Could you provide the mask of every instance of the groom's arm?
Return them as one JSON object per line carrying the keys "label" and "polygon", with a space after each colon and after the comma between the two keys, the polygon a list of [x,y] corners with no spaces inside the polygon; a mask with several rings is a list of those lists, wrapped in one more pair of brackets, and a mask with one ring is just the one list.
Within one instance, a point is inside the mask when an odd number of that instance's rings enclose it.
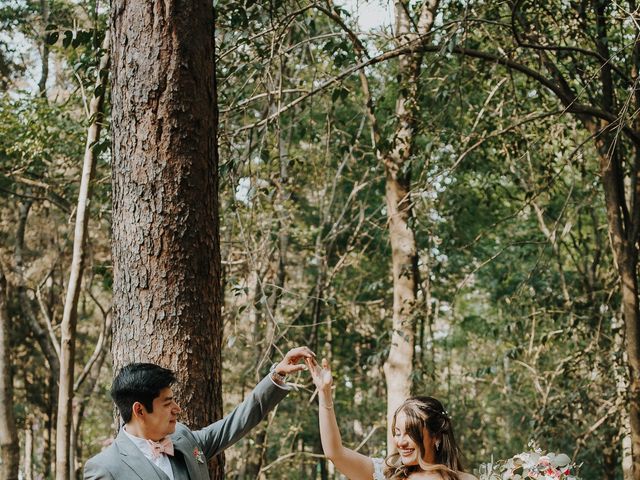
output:
{"label": "groom's arm", "polygon": [[306,369],[305,365],[300,363],[302,360],[314,358],[315,354],[308,347],[297,347],[288,352],[280,363],[275,366],[275,370],[262,380],[239,406],[221,420],[199,431],[193,432],[206,457],[210,458],[236,442],[245,435],[267,415],[288,393],[292,388],[283,382],[286,375]]}
{"label": "groom's arm", "polygon": [[269,373],[253,390],[238,407],[233,410],[229,415],[201,430],[192,432],[201,446],[206,457],[210,458],[238,441],[254,427],[291,391],[291,387],[284,385],[277,385]]}

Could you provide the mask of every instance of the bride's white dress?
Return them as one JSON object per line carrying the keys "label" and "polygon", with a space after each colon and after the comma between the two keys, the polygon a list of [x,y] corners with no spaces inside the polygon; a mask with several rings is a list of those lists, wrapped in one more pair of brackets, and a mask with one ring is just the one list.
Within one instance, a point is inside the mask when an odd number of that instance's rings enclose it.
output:
{"label": "bride's white dress", "polygon": [[372,459],[374,468],[373,480],[385,480],[385,478],[383,472],[384,463],[384,459],[378,458],[374,458]]}

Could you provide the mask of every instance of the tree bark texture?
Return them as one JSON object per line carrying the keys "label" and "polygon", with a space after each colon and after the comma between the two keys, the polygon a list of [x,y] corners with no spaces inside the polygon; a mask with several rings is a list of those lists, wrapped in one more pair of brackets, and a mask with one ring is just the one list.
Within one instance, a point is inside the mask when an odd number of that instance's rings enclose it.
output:
{"label": "tree bark texture", "polygon": [[0,478],[7,480],[17,480],[18,476],[20,455],[17,430],[13,408],[13,377],[11,369],[10,320],[7,307],[7,281],[0,265]]}
{"label": "tree bark texture", "polygon": [[71,436],[73,412],[75,349],[78,299],[80,295],[88,232],[90,189],[95,170],[97,159],[94,147],[99,139],[101,131],[109,58],[109,33],[107,32],[103,46],[105,52],[101,58],[96,85],[102,87],[101,93],[91,98],[89,111],[91,120],[88,130],[83,162],[81,182],[78,196],[72,258],[61,326],[60,359],[60,367],[56,437],[56,480],[67,480],[73,476],[74,468],[71,462]]}
{"label": "tree bark texture", "polygon": [[[217,114],[214,60],[214,15],[212,2],[204,0],[193,1],[137,2],[113,0],[111,11],[112,50],[113,224],[112,254],[114,271],[112,356],[115,372],[129,362],[149,361],[174,370],[179,382],[174,389],[178,402],[183,406],[182,421],[194,428],[205,426],[221,417],[221,318],[220,265],[217,194]],[[212,467],[212,478],[222,478],[222,459]]]}

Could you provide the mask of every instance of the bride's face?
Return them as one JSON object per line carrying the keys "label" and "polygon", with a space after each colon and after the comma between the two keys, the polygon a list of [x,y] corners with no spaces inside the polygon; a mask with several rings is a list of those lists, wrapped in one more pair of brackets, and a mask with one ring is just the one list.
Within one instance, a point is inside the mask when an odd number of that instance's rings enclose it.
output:
{"label": "bride's face", "polygon": [[[396,418],[394,436],[394,441],[400,455],[402,463],[407,466],[419,465],[418,459],[421,452],[417,443],[411,438],[406,430],[406,416],[404,412],[399,412]],[[427,429],[423,429],[423,450],[425,453],[423,461],[429,463],[433,463],[435,457],[434,444],[433,440]]]}

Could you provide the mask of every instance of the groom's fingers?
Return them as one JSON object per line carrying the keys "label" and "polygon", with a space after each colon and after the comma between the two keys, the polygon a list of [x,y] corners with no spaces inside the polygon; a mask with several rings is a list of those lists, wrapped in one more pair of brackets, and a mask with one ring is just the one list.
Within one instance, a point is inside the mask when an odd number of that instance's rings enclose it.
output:
{"label": "groom's fingers", "polygon": [[293,359],[297,360],[302,357],[307,358],[315,358],[315,353],[305,346],[300,346],[302,347],[297,347],[292,349],[286,354],[285,358]]}
{"label": "groom's fingers", "polygon": [[283,370],[287,373],[293,373],[299,371],[306,370],[307,366],[304,364],[290,364],[285,366],[284,365]]}

